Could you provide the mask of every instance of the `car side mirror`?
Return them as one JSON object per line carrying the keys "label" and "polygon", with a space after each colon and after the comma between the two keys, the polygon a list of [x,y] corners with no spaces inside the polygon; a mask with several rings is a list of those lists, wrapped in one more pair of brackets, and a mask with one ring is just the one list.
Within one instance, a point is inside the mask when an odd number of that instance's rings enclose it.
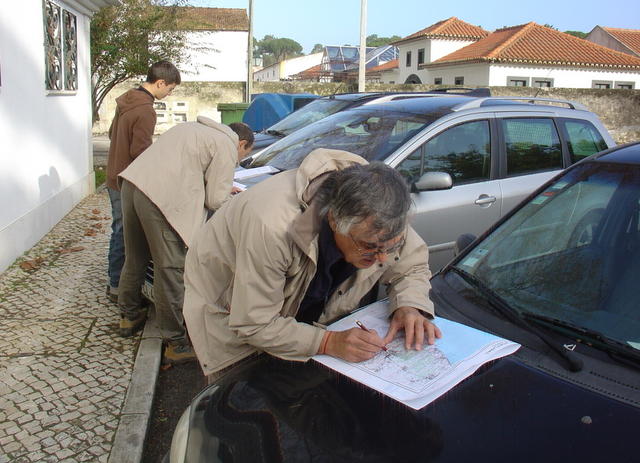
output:
{"label": "car side mirror", "polygon": [[456,239],[454,249],[454,255],[458,255],[462,252],[476,239],[475,235],[468,233],[461,235]]}
{"label": "car side mirror", "polygon": [[426,172],[415,182],[411,186],[411,192],[417,192],[426,191],[443,190],[452,188],[453,182],[450,174],[443,172]]}

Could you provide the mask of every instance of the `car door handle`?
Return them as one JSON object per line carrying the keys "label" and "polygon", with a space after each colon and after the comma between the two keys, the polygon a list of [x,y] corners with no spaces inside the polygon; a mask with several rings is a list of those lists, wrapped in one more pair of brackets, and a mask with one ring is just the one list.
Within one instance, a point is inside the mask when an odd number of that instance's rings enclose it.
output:
{"label": "car door handle", "polygon": [[495,202],[497,197],[485,195],[484,194],[477,197],[479,198],[475,200],[475,204],[480,205],[487,205]]}

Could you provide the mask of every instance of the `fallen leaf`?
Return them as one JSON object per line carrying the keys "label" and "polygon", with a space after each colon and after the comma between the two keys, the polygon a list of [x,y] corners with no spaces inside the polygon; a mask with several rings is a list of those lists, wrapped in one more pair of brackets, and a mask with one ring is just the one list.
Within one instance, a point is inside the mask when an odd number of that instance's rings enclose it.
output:
{"label": "fallen leaf", "polygon": [[91,212],[96,215],[98,215],[102,212],[98,209],[93,209]]}
{"label": "fallen leaf", "polygon": [[96,236],[97,233],[95,229],[90,228],[86,230],[84,235],[87,236]]}
{"label": "fallen leaf", "polygon": [[35,259],[21,262],[19,265],[22,270],[25,271],[32,271],[36,270],[40,267],[44,260],[42,257],[38,257]]}
{"label": "fallen leaf", "polygon": [[165,371],[171,368],[172,368],[172,364],[163,364],[165,365],[161,365],[160,368],[163,371]]}
{"label": "fallen leaf", "polygon": [[98,229],[101,229],[103,227],[102,223],[94,223],[96,224],[92,224],[91,227]]}

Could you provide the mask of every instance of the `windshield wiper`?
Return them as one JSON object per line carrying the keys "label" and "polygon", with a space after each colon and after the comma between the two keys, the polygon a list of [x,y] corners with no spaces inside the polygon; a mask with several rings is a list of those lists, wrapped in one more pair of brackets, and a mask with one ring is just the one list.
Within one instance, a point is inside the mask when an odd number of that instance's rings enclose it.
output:
{"label": "windshield wiper", "polygon": [[[544,315],[527,312],[523,312],[522,317],[530,321],[542,324],[544,326],[552,325],[574,333],[581,337],[587,343],[606,351],[610,355],[623,362],[639,369],[640,365],[637,363],[640,358],[640,352],[629,346],[619,341],[613,340],[609,338],[601,332],[573,324],[567,321]],[[631,359],[635,362],[630,362],[626,359]],[[626,358],[621,360],[620,356]]]}
{"label": "windshield wiper", "polygon": [[523,318],[520,313],[507,304],[501,297],[488,287],[476,277],[457,267],[454,266],[450,268],[459,275],[466,281],[477,289],[497,312],[505,317],[514,324],[534,334],[555,352],[560,355],[570,371],[575,372],[581,371],[583,367],[583,362],[574,353],[563,346],[559,346],[553,339]]}
{"label": "windshield wiper", "polygon": [[285,137],[287,134],[282,131],[273,129],[269,129],[265,131],[265,133],[281,138]]}

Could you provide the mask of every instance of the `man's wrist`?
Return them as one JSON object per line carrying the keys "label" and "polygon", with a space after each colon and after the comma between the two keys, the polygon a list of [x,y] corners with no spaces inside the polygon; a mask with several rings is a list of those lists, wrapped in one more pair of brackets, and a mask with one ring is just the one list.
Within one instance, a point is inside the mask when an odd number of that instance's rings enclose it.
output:
{"label": "man's wrist", "polygon": [[329,339],[333,333],[333,332],[329,331],[325,331],[323,338],[321,342],[320,347],[318,351],[318,354],[326,354],[327,352],[327,347]]}

